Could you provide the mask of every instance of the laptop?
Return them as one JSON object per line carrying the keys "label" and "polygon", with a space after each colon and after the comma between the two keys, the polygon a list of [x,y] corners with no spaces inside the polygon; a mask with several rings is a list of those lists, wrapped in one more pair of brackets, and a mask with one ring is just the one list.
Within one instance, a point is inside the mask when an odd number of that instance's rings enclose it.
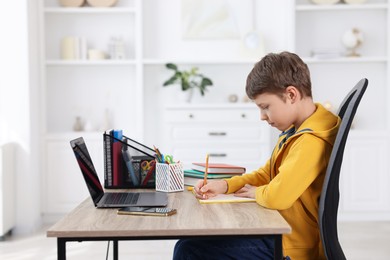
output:
{"label": "laptop", "polygon": [[113,193],[104,192],[102,185],[99,179],[83,137],[78,138],[70,141],[70,143],[85,181],[95,207],[100,208],[116,208],[132,206],[141,206],[160,207],[167,206],[168,203],[167,194],[160,192],[153,191],[155,192],[111,192]]}

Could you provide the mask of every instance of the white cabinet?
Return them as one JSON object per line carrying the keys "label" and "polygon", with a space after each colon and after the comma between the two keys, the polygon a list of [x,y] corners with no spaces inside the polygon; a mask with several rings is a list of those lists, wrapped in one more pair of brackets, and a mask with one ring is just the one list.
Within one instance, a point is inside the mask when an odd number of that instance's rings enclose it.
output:
{"label": "white cabinet", "polygon": [[270,155],[269,134],[270,127],[260,120],[260,115],[257,107],[252,104],[230,104],[224,105],[187,105],[167,106],[165,110],[166,134],[166,147],[170,149],[175,158],[183,162],[186,168],[190,168],[192,162],[203,162],[207,153],[210,155],[210,162],[221,163],[229,163],[244,166],[249,171],[256,169],[264,164]]}
{"label": "white cabinet", "polygon": [[340,198],[339,219],[346,220],[357,220],[366,219],[385,220],[390,218],[390,188],[389,190],[390,176],[388,173],[389,166],[389,142],[387,141],[389,137],[388,133],[378,132],[373,135],[358,131],[352,131],[347,142],[343,162],[340,180],[340,189],[341,194]]}

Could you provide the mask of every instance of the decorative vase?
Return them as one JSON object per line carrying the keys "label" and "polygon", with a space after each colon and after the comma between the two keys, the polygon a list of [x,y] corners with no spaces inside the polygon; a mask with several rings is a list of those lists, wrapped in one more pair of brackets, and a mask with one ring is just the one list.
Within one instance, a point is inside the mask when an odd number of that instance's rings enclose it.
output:
{"label": "decorative vase", "polygon": [[311,2],[315,3],[313,4],[324,5],[330,5],[338,3],[341,0],[311,0]]}
{"label": "decorative vase", "polygon": [[361,4],[366,2],[366,0],[344,0],[345,3],[350,4]]}
{"label": "decorative vase", "polygon": [[79,7],[83,5],[85,1],[86,0],[61,0],[59,1],[62,6],[67,7]]}
{"label": "decorative vase", "polygon": [[194,89],[192,88],[189,89],[184,91],[180,91],[179,99],[181,102],[182,103],[191,103],[193,96],[194,93]]}
{"label": "decorative vase", "polygon": [[114,6],[117,2],[117,0],[87,0],[88,4],[94,7],[109,7]]}
{"label": "decorative vase", "polygon": [[359,57],[360,55],[361,54],[357,53],[357,49],[362,45],[363,41],[363,33],[357,28],[353,28],[348,30],[343,34],[343,35],[341,40],[343,44],[349,52],[347,54],[348,57]]}
{"label": "decorative vase", "polygon": [[75,119],[75,121],[73,125],[73,131],[82,131],[84,130],[84,126],[82,121],[81,118],[82,117],[77,116]]}

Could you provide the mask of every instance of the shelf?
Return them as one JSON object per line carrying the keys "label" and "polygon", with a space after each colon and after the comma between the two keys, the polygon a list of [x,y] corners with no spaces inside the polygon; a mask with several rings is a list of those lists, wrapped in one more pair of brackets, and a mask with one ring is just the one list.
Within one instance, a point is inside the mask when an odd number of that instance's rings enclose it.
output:
{"label": "shelf", "polygon": [[103,131],[100,132],[96,131],[86,132],[88,131],[80,131],[78,132],[74,131],[71,131],[67,132],[46,133],[45,137],[46,140],[57,141],[59,140],[64,141],[64,140],[68,142],[69,141],[80,136],[82,136],[87,139],[93,139],[102,140],[103,136]]}
{"label": "shelf", "polygon": [[[171,61],[163,60],[155,60],[150,59],[142,61],[144,65],[165,65],[166,63],[185,64],[193,64],[216,65],[222,65],[226,64],[231,65],[252,65],[256,63],[256,60],[218,60],[210,61],[212,60],[207,61],[195,60],[190,61],[188,60],[169,60]],[[337,58],[321,59],[309,57],[305,57],[303,58],[306,63],[356,63],[379,62],[387,62],[387,58],[383,56],[379,56],[377,57],[341,57]]]}
{"label": "shelf", "polygon": [[93,60],[95,61],[87,60],[47,60],[46,63],[47,66],[102,66],[121,65],[119,66],[128,65],[135,65],[137,62],[134,60]]}
{"label": "shelf", "polygon": [[237,103],[220,103],[200,104],[190,104],[192,103],[186,104],[166,105],[165,108],[168,109],[238,109],[257,109],[256,105],[252,102],[244,103],[241,102]]}
{"label": "shelf", "polygon": [[388,6],[386,3],[382,3],[384,4],[344,4],[324,5],[297,5],[296,7],[296,11],[336,11],[341,10],[339,11],[354,10],[387,10]]}
{"label": "shelf", "polygon": [[89,7],[78,7],[80,8],[73,7],[75,8],[69,7],[47,7],[43,9],[46,14],[112,14],[119,13],[128,14],[132,14],[136,12],[135,8],[127,7],[108,7],[104,8],[104,7],[99,8]]}
{"label": "shelf", "polygon": [[376,62],[383,63],[387,62],[387,58],[385,57],[344,57],[329,59],[322,59],[307,57],[306,57],[302,59],[307,63],[311,64],[316,63],[364,63],[369,63]]}
{"label": "shelf", "polygon": [[258,61],[259,60],[191,60],[173,60],[153,59],[144,59],[143,62],[146,65],[165,65],[166,63],[185,64],[194,64],[215,65],[228,64],[235,65],[252,65]]}

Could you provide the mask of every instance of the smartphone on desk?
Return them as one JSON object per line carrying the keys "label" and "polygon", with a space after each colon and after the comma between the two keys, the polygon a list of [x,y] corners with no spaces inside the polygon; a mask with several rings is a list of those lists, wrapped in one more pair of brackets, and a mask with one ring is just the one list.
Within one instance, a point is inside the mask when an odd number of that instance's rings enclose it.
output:
{"label": "smartphone on desk", "polygon": [[142,207],[130,206],[132,207],[127,207],[119,209],[117,213],[121,215],[135,215],[154,216],[169,216],[174,214],[177,212],[176,209],[160,207]]}

